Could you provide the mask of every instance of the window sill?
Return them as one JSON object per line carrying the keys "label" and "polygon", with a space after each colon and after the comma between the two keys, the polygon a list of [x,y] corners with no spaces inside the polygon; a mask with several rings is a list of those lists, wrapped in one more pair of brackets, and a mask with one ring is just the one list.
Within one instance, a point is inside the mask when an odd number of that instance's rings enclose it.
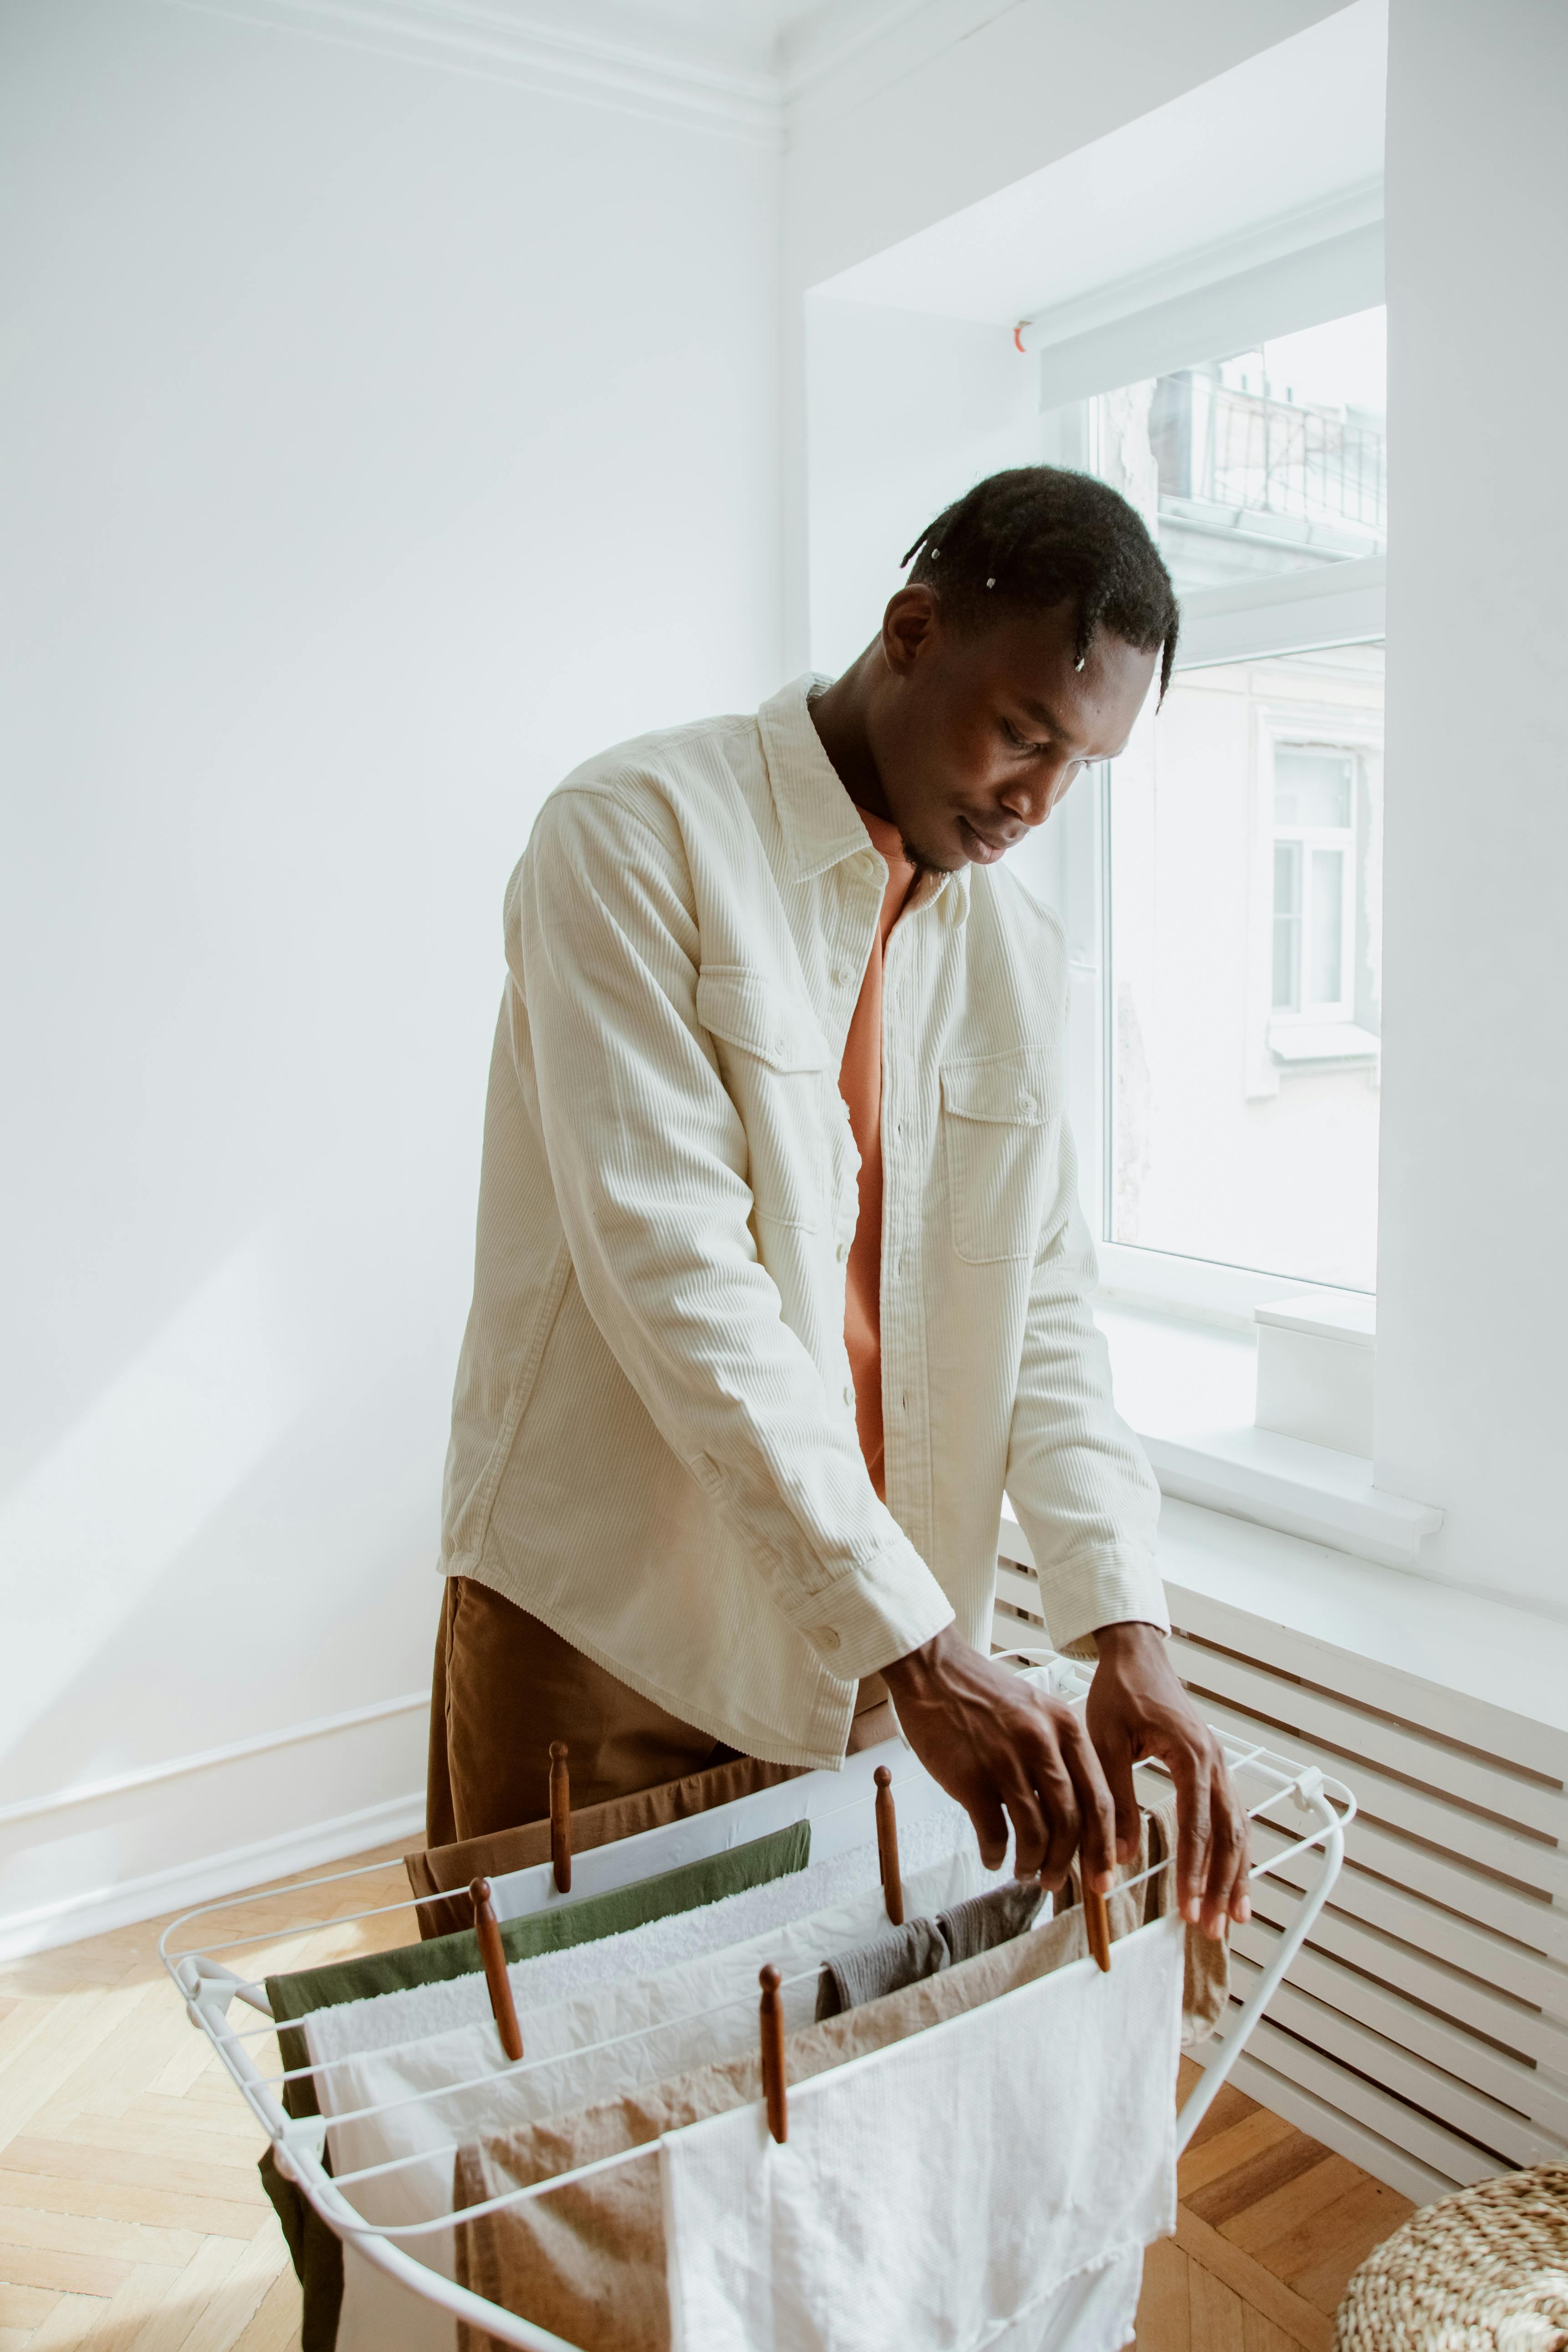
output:
{"label": "window sill", "polygon": [[1268,1033],[1268,1047],[1275,1059],[1288,1067],[1351,1063],[1377,1063],[1381,1054],[1380,1040],[1371,1033],[1349,1022],[1305,1023],[1271,1024]]}
{"label": "window sill", "polygon": [[1095,1316],[1110,1347],[1118,1407],[1139,1435],[1164,1495],[1393,1568],[1415,1567],[1424,1542],[1443,1522],[1439,1508],[1376,1487],[1372,1460],[1257,1428],[1252,1420],[1256,1396],[1257,1333],[1195,1322],[1166,1313],[1100,1300]]}

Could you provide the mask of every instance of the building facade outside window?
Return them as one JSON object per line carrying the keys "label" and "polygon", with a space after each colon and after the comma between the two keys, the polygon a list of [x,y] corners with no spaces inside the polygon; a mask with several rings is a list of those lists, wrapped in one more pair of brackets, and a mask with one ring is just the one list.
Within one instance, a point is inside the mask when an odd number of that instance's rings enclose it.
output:
{"label": "building facade outside window", "polygon": [[1367,1292],[1375,1289],[1381,932],[1383,667],[1380,573],[1387,525],[1382,311],[1371,311],[1069,404],[1045,418],[1045,457],[1095,472],[1130,498],[1151,523],[1184,601],[1184,642],[1163,711],[1149,711],[1114,769],[1083,778],[1034,845],[1025,877],[1058,907],[1068,928],[1075,990],[1068,1048],[1068,1107],[1082,1144],[1084,1206],[1106,1244]]}

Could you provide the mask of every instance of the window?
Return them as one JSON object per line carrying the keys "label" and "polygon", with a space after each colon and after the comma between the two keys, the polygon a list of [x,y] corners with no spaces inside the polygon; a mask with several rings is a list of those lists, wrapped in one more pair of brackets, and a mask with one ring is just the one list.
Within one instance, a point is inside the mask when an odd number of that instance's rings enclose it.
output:
{"label": "window", "polygon": [[1351,948],[1354,929],[1353,890],[1355,769],[1353,755],[1343,748],[1279,742],[1273,752],[1273,915],[1272,1012],[1277,1015],[1350,1019]]}
{"label": "window", "polygon": [[1183,646],[1163,710],[1148,710],[1114,769],[1083,778],[1035,845],[1032,879],[1065,915],[1072,959],[1068,1104],[1081,1144],[1084,1206],[1114,1249],[1193,1262],[1198,1298],[1205,1265],[1357,1289],[1375,1288],[1381,940],[1383,655],[1380,640],[1385,509],[1382,312],[1377,310],[1069,404],[1046,419],[1046,457],[1097,472],[1129,497],[1151,522],[1184,601]]}

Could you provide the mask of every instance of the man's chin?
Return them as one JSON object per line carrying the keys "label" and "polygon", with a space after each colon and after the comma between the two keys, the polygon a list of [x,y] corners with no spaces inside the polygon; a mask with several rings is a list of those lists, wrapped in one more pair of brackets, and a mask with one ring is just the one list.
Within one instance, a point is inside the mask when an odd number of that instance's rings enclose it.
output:
{"label": "man's chin", "polygon": [[971,861],[961,854],[941,854],[907,837],[902,837],[901,845],[905,856],[915,867],[917,878],[925,873],[952,875],[963,870]]}

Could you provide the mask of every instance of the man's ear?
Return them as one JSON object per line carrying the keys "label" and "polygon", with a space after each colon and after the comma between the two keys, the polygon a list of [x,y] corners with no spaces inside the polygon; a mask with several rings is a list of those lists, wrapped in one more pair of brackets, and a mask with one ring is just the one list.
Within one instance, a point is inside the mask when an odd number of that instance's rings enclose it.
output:
{"label": "man's ear", "polygon": [[929,657],[941,634],[940,604],[936,590],[926,583],[912,583],[896,592],[885,609],[881,635],[883,653],[894,675],[907,676],[921,659]]}

